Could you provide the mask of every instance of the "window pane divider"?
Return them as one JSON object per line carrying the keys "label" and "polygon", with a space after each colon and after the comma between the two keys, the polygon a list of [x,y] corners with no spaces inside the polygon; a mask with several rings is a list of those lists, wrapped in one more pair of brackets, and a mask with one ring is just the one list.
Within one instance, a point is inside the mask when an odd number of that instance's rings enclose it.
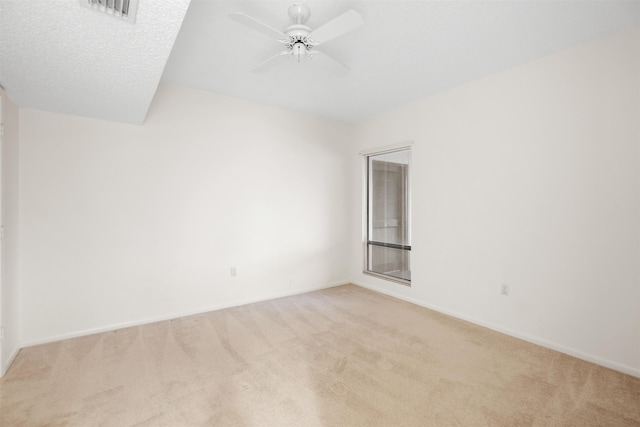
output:
{"label": "window pane divider", "polygon": [[370,245],[380,246],[385,247],[403,250],[411,250],[411,246],[409,245],[405,245],[389,243],[374,241],[368,241],[367,243]]}

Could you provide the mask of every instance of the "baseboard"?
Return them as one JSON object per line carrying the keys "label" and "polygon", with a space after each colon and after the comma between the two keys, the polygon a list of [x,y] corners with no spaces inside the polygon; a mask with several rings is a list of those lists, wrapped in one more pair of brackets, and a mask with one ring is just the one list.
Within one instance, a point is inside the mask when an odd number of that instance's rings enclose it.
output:
{"label": "baseboard", "polygon": [[12,352],[8,359],[0,368],[0,378],[2,378],[8,371],[18,354],[21,349],[20,347],[16,347]]}
{"label": "baseboard", "polygon": [[148,324],[201,314],[222,309],[234,307],[280,298],[326,289],[351,283],[350,281],[341,281],[323,285],[304,288],[286,292],[277,293],[257,298],[252,298],[230,302],[213,306],[209,306],[163,316],[158,316],[110,325],[103,327],[83,330],[70,333],[53,336],[41,339],[31,340],[21,342],[21,348],[23,348],[55,342],[85,336]]}
{"label": "baseboard", "polygon": [[513,330],[459,313],[451,310],[430,304],[392,292],[387,291],[374,286],[355,281],[350,281],[355,285],[380,293],[426,308],[441,313],[493,330],[519,339],[575,357],[579,359],[599,365],[629,375],[640,378],[640,370],[589,354],[552,342],[533,336]]}

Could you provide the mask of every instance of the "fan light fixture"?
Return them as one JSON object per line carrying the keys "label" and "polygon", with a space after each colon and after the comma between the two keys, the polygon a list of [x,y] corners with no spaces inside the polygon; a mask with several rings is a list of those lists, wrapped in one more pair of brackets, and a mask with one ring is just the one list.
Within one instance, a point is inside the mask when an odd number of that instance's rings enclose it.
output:
{"label": "fan light fixture", "polygon": [[337,74],[344,74],[350,71],[348,67],[320,51],[316,47],[326,42],[356,29],[364,23],[360,14],[352,9],[347,11],[315,30],[305,25],[310,15],[309,7],[301,3],[296,3],[288,8],[288,14],[293,23],[282,32],[243,13],[239,12],[230,14],[230,19],[276,39],[285,45],[286,50],[279,52],[254,68],[253,72],[265,72],[277,65],[288,57],[294,57],[299,64],[304,58],[329,68]]}

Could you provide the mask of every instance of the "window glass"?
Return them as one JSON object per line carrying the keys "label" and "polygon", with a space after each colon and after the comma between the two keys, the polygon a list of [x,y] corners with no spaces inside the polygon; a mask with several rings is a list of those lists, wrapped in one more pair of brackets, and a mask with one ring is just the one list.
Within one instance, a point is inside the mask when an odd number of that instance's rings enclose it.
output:
{"label": "window glass", "polygon": [[411,152],[409,148],[377,154],[367,155],[367,231],[365,272],[386,277],[409,285],[411,278],[410,260],[411,242],[410,201],[410,178],[409,173]]}

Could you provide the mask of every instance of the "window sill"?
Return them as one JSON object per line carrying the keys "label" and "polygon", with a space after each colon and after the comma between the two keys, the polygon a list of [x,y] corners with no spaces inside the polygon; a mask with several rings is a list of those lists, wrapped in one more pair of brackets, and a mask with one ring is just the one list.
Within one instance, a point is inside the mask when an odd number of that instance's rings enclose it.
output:
{"label": "window sill", "polygon": [[411,281],[409,280],[402,279],[391,276],[386,275],[369,271],[363,271],[362,273],[366,275],[374,277],[393,282],[398,283],[404,285],[408,287],[411,287]]}

